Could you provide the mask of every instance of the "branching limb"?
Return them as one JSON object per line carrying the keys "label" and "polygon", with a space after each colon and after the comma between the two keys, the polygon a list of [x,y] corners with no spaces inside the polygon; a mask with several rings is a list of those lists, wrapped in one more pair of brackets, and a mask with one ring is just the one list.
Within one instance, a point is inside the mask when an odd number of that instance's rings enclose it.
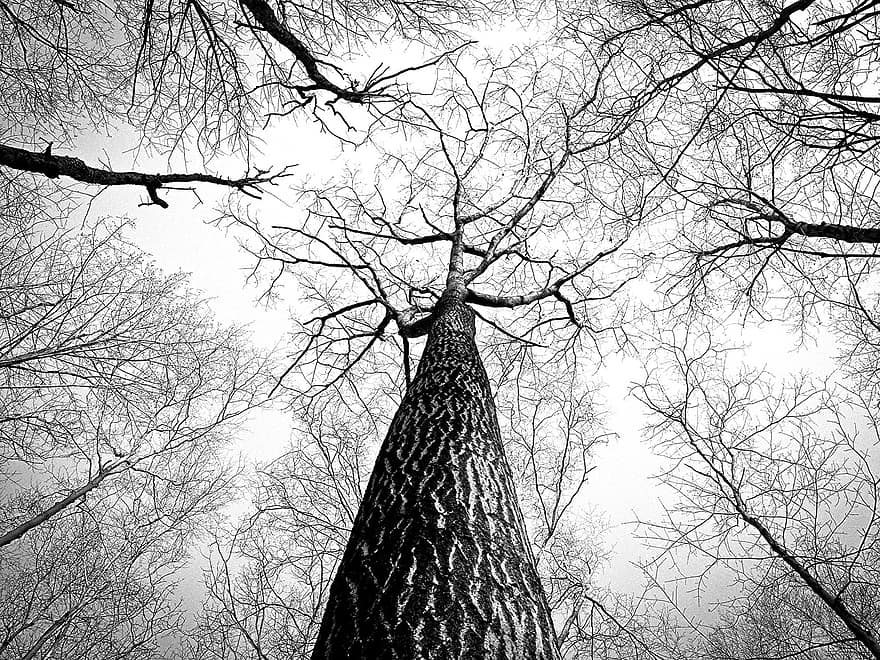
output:
{"label": "branching limb", "polygon": [[128,459],[119,459],[102,466],[97,473],[84,484],[33,517],[17,526],[0,537],[0,548],[19,539],[29,531],[37,527],[51,518],[98,487],[108,477],[121,471],[132,465]]}
{"label": "branching limb", "polygon": [[[724,198],[715,202],[713,206],[730,206],[743,208],[755,213],[754,220],[780,224],[784,227],[782,234],[772,237],[746,238],[739,242],[730,245],[734,247],[747,244],[782,244],[790,237],[796,235],[811,238],[824,238],[849,243],[880,244],[880,227],[863,227],[827,222],[813,223],[794,220],[768,200],[760,199],[761,203],[745,199],[735,198]],[[713,251],[723,250],[726,246],[721,246]]]}
{"label": "branching limb", "polygon": [[551,297],[560,299],[570,309],[570,302],[563,298],[559,298],[561,287],[587,271],[605,257],[617,251],[623,245],[622,241],[609,250],[600,251],[592,258],[575,270],[560,277],[543,287],[524,294],[502,296],[479,292],[469,288],[467,292],[466,301],[479,305],[490,307],[503,307],[512,308],[530,304]]}
{"label": "branching limb", "polygon": [[169,204],[158,196],[158,190],[170,184],[191,183],[206,183],[233,188],[249,196],[258,198],[261,191],[259,186],[273,183],[278,179],[289,174],[287,167],[274,175],[258,171],[256,175],[232,179],[201,173],[188,173],[150,174],[132,171],[115,171],[89,166],[79,158],[55,155],[48,150],[44,152],[34,152],[7,145],[0,144],[0,165],[19,170],[43,175],[49,178],[68,177],[84,183],[107,186],[121,186],[128,185],[145,187],[150,198],[150,203],[167,209]]}
{"label": "branching limb", "polygon": [[242,6],[246,8],[260,27],[276,41],[293,55],[305,70],[312,83],[298,88],[299,93],[321,90],[330,92],[339,98],[354,103],[363,103],[369,95],[369,91],[341,87],[327,78],[320,68],[318,59],[304,43],[285,26],[265,0],[240,0]]}
{"label": "branching limb", "polygon": [[328,92],[338,99],[357,104],[364,104],[382,98],[391,100],[394,96],[388,92],[397,79],[405,74],[418,72],[434,66],[472,43],[467,42],[446,51],[424,62],[389,73],[386,67],[378,66],[363,84],[359,85],[352,80],[347,87],[334,82],[323,72],[322,67],[336,68],[326,62],[322,62],[308,46],[285,25],[266,0],[240,0],[240,4],[248,11],[256,24],[249,26],[253,29],[263,31],[295,57],[304,70],[312,84],[294,85],[294,89],[305,98],[318,91]]}

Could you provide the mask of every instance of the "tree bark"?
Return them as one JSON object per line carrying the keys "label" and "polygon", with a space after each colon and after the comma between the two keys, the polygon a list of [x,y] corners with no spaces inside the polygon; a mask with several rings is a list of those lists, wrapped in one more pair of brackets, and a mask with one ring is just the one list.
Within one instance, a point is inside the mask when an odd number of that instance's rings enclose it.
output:
{"label": "tree bark", "polygon": [[559,659],[556,636],[535,564],[504,452],[489,383],[474,340],[474,313],[463,301],[463,290],[449,289],[438,304],[418,371],[396,414],[382,446],[331,590],[312,660],[331,658]]}

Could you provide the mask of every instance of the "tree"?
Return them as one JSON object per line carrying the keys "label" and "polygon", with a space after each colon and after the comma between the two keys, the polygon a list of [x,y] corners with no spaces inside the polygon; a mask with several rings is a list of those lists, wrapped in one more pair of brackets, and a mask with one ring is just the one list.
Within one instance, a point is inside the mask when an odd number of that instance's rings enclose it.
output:
{"label": "tree", "polygon": [[[527,32],[509,49],[469,45],[469,37],[506,9],[491,3],[299,3],[261,0],[80,4],[49,2],[0,4],[0,69],[12,124],[0,128],[0,166],[5,180],[52,203],[89,215],[69,191],[93,193],[111,185],[145,190],[148,206],[169,207],[174,186],[210,184],[229,191],[221,221],[255,256],[254,276],[270,300],[292,290],[298,303],[293,348],[273,391],[303,422],[305,434],[284,464],[263,470],[254,518],[233,531],[229,547],[217,544],[208,570],[210,598],[190,655],[303,655],[316,634],[315,656],[374,656],[388,648],[409,655],[430,647],[451,656],[609,655],[651,657],[738,653],[743,641],[721,626],[694,648],[681,641],[675,610],[651,610],[647,598],[598,594],[591,583],[592,545],[565,518],[588,475],[589,444],[570,435],[557,452],[549,438],[498,424],[494,390],[533,375],[542,396],[562,374],[578,374],[609,348],[628,348],[635,306],[624,298],[627,283],[647,271],[662,279],[670,325],[719,315],[723,303],[745,303],[745,313],[787,318],[805,336],[830,308],[864,389],[876,388],[876,304],[872,279],[875,99],[858,88],[868,86],[876,19],[872,3],[730,1],[591,3],[584,7],[521,8]],[[72,442],[60,435],[37,450],[58,496],[38,490],[10,523],[6,546],[34,539],[93,503],[95,493],[137,482],[146,463],[176,455],[178,445],[96,445],[93,469],[65,482],[59,471],[76,458],[51,453]],[[780,559],[750,606],[810,610],[817,597],[868,650],[872,637],[870,608],[840,603],[767,523],[742,517]],[[259,141],[296,118],[313,119],[346,147],[332,179],[295,179],[287,159],[259,169]],[[169,160],[164,174],[123,170],[74,154],[91,129],[108,131],[135,130],[145,153]],[[378,436],[390,425],[370,482],[336,469],[363,464],[362,444],[340,441],[341,420],[327,437],[320,430],[342,401],[350,412],[382,411],[352,426]],[[103,590],[69,604],[49,625],[50,637],[105,596]],[[571,391],[555,412],[570,425],[598,423]],[[284,510],[302,563],[283,557],[273,515]],[[116,379],[141,358],[126,357],[95,389],[117,406]],[[364,62],[370,54],[407,47],[394,70]],[[819,652],[806,643],[770,648],[767,653]],[[681,412],[675,401],[648,400],[660,415]],[[320,627],[327,572],[339,569]],[[195,476],[187,462],[166,466],[188,484]],[[340,489],[330,498],[313,484],[313,472]],[[834,631],[823,648],[856,649]],[[776,463],[759,466],[748,486],[757,488]],[[301,590],[279,591],[289,569]],[[310,520],[316,501],[327,506],[326,519]],[[88,291],[102,291],[103,275],[89,280]],[[171,311],[188,330],[191,312]],[[811,434],[800,434],[798,447],[814,447]],[[293,139],[283,159],[300,157]],[[74,351],[79,368],[94,356]],[[870,588],[852,601],[869,602]],[[120,524],[116,536],[135,534]]]}
{"label": "tree", "polygon": [[[448,570],[432,553],[435,542],[444,554],[457,551],[483,601],[438,617],[423,609],[407,621],[413,635],[425,629],[432,638],[456,622],[471,622],[460,655],[486,643],[486,652],[553,657],[559,652],[503,452],[489,386],[474,341],[475,324],[470,306],[526,312],[522,329],[538,340],[563,336],[562,352],[619,324],[613,317],[607,328],[585,315],[590,302],[614,296],[635,268],[602,274],[601,269],[622,246],[639,210],[638,190],[627,190],[621,212],[606,201],[604,191],[588,190],[589,203],[611,216],[575,227],[590,214],[571,201],[587,168],[612,171],[614,132],[598,134],[586,115],[609,100],[568,88],[567,77],[586,75],[599,92],[601,78],[593,67],[581,72],[576,59],[559,69],[526,56],[497,67],[487,60],[456,59],[456,31],[467,19],[492,14],[493,6],[393,4],[376,19],[359,5],[338,4],[338,20],[308,7],[247,0],[236,5],[203,2],[123,4],[111,12],[101,5],[74,8],[65,3],[33,7],[5,3],[4,75],[15,83],[14,100],[33,103],[22,132],[0,150],[4,168],[99,186],[132,185],[144,188],[152,205],[168,206],[159,192],[176,184],[211,183],[254,194],[286,173],[284,167],[272,174],[246,165],[243,177],[224,177],[206,173],[160,174],[125,172],[53,153],[53,141],[43,148],[33,133],[49,126],[48,137],[72,143],[77,132],[56,97],[34,94],[41,81],[65,100],[87,104],[94,126],[137,123],[145,145],[169,157],[199,151],[208,159],[221,155],[224,147],[249,147],[255,122],[308,108],[328,127],[371,122],[387,127],[387,116],[430,147],[426,159],[399,163],[418,189],[400,206],[408,224],[419,206],[430,208],[419,230],[347,225],[347,214],[374,201],[356,194],[349,200],[316,192],[308,223],[286,230],[308,254],[292,255],[254,224],[261,258],[308,267],[313,275],[325,267],[360,285],[370,297],[341,307],[328,300],[328,310],[283,382],[287,388],[313,357],[320,370],[328,357],[332,381],[350,377],[393,322],[400,333],[407,387],[383,457],[405,439],[400,430],[414,423],[425,443],[440,442],[462,461],[436,464],[407,487],[434,493],[445,512],[431,511],[386,489],[405,485],[383,482],[383,458],[364,499],[342,575],[362,558],[362,536],[402,533],[403,548],[425,568],[416,585],[406,579],[384,595],[396,617],[396,602],[417,606]],[[396,74],[377,69],[361,85],[324,60],[345,39],[356,45],[387,29],[423,42],[434,51]],[[381,262],[385,254],[404,264],[409,246],[429,246],[431,282],[406,273],[402,278]],[[369,513],[384,496],[396,500],[400,516],[424,516],[424,529],[402,527]],[[117,465],[100,463],[98,474],[46,512],[38,525],[106,481]],[[423,80],[424,61],[441,74],[440,93],[424,104],[406,79]],[[374,640],[354,640],[356,644],[414,644],[391,621]],[[414,380],[410,378],[410,339],[430,337]],[[479,505],[474,509],[463,491],[448,491],[434,477],[467,480]],[[330,622],[344,611],[344,593],[337,586],[330,600],[326,638],[335,638]],[[312,227],[339,200],[346,202],[337,226]],[[537,237],[583,240],[584,245],[548,250]],[[404,565],[377,557],[376,570],[401,571]],[[352,361],[350,347],[333,356],[339,344],[364,342]],[[361,249],[378,257],[375,269],[365,262]],[[520,87],[522,73],[542,73]],[[453,425],[436,434],[432,420]],[[383,620],[376,611],[357,625]],[[446,593],[447,606],[466,604]],[[503,163],[514,169],[498,176]],[[319,638],[319,656],[328,642]],[[447,631],[446,644],[458,644]],[[381,309],[378,320],[366,315]]]}
{"label": "tree", "polygon": [[224,449],[235,422],[265,398],[266,366],[239,328],[219,328],[182,276],[162,276],[122,235],[123,226],[104,222],[69,230],[31,203],[39,201],[10,188],[0,216],[3,325],[0,334],[0,432],[4,501],[0,518],[0,657],[161,658],[165,647],[178,632],[182,615],[174,592],[176,573],[188,556],[187,547],[231,496],[237,465]]}
{"label": "tree", "polygon": [[[98,2],[69,3],[45,0],[37,3],[4,2],[0,8],[4,19],[0,34],[0,76],[7,91],[1,104],[10,124],[0,127],[0,164],[4,167],[52,178],[64,177],[95,186],[136,186],[145,189],[150,205],[169,206],[157,191],[188,183],[214,184],[255,196],[288,173],[288,163],[272,174],[250,163],[257,127],[308,110],[331,130],[343,132],[351,128],[335,104],[347,104],[353,113],[365,108],[367,117],[392,113],[401,100],[406,76],[444,55],[444,42],[457,43],[456,28],[495,11],[490,3],[334,3],[330,6],[246,0],[239,2],[190,1],[122,2],[110,7]],[[187,162],[194,154],[207,162],[233,153],[249,175],[226,177],[200,172],[154,174],[86,164],[83,159],[54,153],[52,148],[76,144],[77,136],[89,130],[114,130],[133,126],[145,147],[171,159],[175,154]],[[372,39],[391,33],[425,44],[425,61],[395,71],[381,66],[367,73],[363,83],[346,73],[333,56],[342,61]]]}
{"label": "tree", "polygon": [[[310,657],[330,585],[344,549],[367,482],[382,432],[389,422],[379,412],[396,407],[382,389],[369,389],[360,381],[360,399],[327,393],[322,403],[301,412],[303,426],[296,431],[287,452],[264,467],[254,480],[254,503],[226,538],[217,538],[206,575],[210,593],[190,657]],[[538,569],[565,650],[584,649],[595,643],[596,629],[581,636],[574,621],[586,598],[599,598],[591,578],[602,558],[597,533],[572,507],[592,469],[591,453],[604,439],[590,392],[571,382],[572,374],[557,373],[558,385],[522,373],[502,381],[497,396],[502,434],[512,440],[505,447]]]}
{"label": "tree", "polygon": [[[257,241],[250,248],[268,274],[269,287],[291,273],[316,304],[316,316],[303,329],[303,341],[281,386],[309,398],[331,387],[358,389],[358,373],[375,370],[385,357],[372,354],[393,322],[397,327],[406,387],[366,490],[328,604],[314,657],[372,657],[387,647],[405,655],[439,653],[451,656],[556,657],[555,638],[502,451],[492,398],[474,342],[475,322],[470,306],[516,311],[521,320],[500,330],[520,343],[558,342],[559,351],[609,330],[587,315],[592,303],[612,297],[632,273],[624,266],[606,275],[601,268],[621,249],[640,209],[637,194],[624,198],[635,218],[606,205],[608,218],[591,217],[585,205],[605,201],[599,189],[579,190],[577,183],[618,155],[604,138],[594,143],[583,133],[596,99],[575,97],[567,108],[553,86],[572,70],[545,64],[540,83],[518,90],[510,81],[535,62],[525,57],[507,66],[462,56],[447,68],[448,90],[435,89],[430,106],[415,105],[406,131],[417,149],[410,156],[390,155],[371,191],[361,183],[304,191],[313,202],[303,223],[264,228],[243,209],[230,208],[230,218],[251,228]],[[409,376],[410,341],[428,332],[416,376]],[[320,269],[334,274],[332,280],[315,276]]]}
{"label": "tree", "polygon": [[667,345],[668,365],[640,389],[640,396],[656,415],[656,438],[662,451],[687,471],[670,470],[665,478],[681,497],[664,522],[647,526],[647,536],[664,550],[661,557],[680,552],[694,555],[688,563],[697,589],[704,589],[716,572],[735,585],[735,595],[720,600],[722,623],[708,626],[703,653],[716,657],[880,657],[877,600],[877,556],[880,540],[877,516],[880,485],[876,472],[877,422],[872,401],[799,377],[781,387],[773,387],[765,374],[743,370],[733,377],[724,368],[725,355],[705,336]]}
{"label": "tree", "polygon": [[843,361],[860,366],[851,371],[866,386],[876,388],[873,371],[863,358],[876,355],[876,294],[874,264],[878,239],[876,197],[878,101],[872,90],[873,44],[879,27],[873,3],[812,0],[762,2],[711,0],[691,3],[625,2],[612,20],[583,16],[582,29],[600,34],[604,49],[623,50],[649,72],[633,85],[633,103],[654,116],[664,116],[663,125],[647,128],[638,148],[647,171],[651,169],[657,195],[675,197],[675,219],[666,224],[679,234],[664,251],[667,262],[678,266],[664,277],[669,302],[710,316],[718,314],[722,304],[765,319],[784,319],[808,336],[811,323],[833,317],[844,346]]}

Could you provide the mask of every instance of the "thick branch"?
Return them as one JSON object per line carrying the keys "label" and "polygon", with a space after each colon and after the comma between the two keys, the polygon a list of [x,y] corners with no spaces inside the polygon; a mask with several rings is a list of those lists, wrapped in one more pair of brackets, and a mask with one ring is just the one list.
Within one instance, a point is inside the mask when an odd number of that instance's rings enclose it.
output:
{"label": "thick branch", "polygon": [[44,175],[49,178],[66,176],[85,183],[108,186],[132,185],[145,187],[152,203],[164,208],[168,208],[168,203],[157,196],[157,191],[168,184],[189,183],[207,183],[234,188],[253,196],[261,184],[268,183],[285,173],[265,176],[260,175],[238,179],[230,179],[202,173],[189,173],[149,174],[131,171],[115,171],[91,167],[79,158],[55,155],[48,150],[44,152],[34,152],[6,145],[0,144],[0,165],[15,169]]}
{"label": "thick branch", "polygon": [[774,218],[784,224],[786,231],[791,234],[797,234],[808,237],[826,238],[851,243],[880,243],[880,228],[863,228],[854,226],[828,223],[815,223],[797,222],[779,218]]}
{"label": "thick branch", "polygon": [[108,477],[116,472],[117,468],[127,463],[127,460],[118,460],[101,468],[97,474],[80,487],[71,492],[66,496],[35,516],[16,527],[0,537],[0,548],[22,537],[29,531],[37,527],[51,518],[73,503],[79,500],[96,488]]}
{"label": "thick branch", "polygon": [[433,321],[433,312],[426,313],[421,309],[416,307],[412,307],[408,309],[398,313],[397,321],[399,334],[405,338],[414,338],[427,335]]}
{"label": "thick branch", "polygon": [[699,256],[705,257],[718,255],[747,246],[764,246],[779,249],[794,235],[810,238],[822,238],[855,244],[880,244],[880,227],[860,227],[849,225],[830,223],[811,223],[792,220],[784,212],[765,200],[762,200],[770,209],[754,201],[734,198],[727,198],[718,201],[715,206],[728,205],[737,206],[753,211],[757,215],[752,219],[772,223],[782,224],[783,232],[775,236],[763,236],[753,237],[746,234],[742,239],[720,245],[716,247],[700,251]]}
{"label": "thick branch", "polygon": [[[748,34],[735,41],[729,42],[711,51],[704,53],[698,53],[699,57],[698,61],[681,71],[667,77],[664,82],[670,83],[674,85],[702,68],[705,64],[721,58],[727,54],[738,50],[746,46],[756,46],[768,40],[779,32],[791,21],[794,14],[805,10],[814,4],[817,0],[798,0],[782,8],[779,14],[770,26],[754,34]],[[704,3],[698,2],[692,6],[696,7]]]}
{"label": "thick branch", "polygon": [[303,42],[286,27],[278,18],[266,0],[241,0],[241,4],[248,9],[255,20],[271,37],[291,53],[303,67],[308,76],[314,84],[298,88],[300,92],[322,90],[330,92],[342,99],[355,103],[363,103],[369,93],[363,90],[345,89],[329,80],[321,71],[317,59]]}
{"label": "thick branch", "polygon": [[842,600],[840,596],[830,593],[801,562],[790,553],[757,518],[749,514],[739,496],[738,490],[734,490],[734,505],[743,521],[752,526],[764,540],[775,554],[781,559],[798,575],[813,593],[821,599],[837,616],[852,633],[857,640],[876,658],[880,660],[880,641],[850,610]]}

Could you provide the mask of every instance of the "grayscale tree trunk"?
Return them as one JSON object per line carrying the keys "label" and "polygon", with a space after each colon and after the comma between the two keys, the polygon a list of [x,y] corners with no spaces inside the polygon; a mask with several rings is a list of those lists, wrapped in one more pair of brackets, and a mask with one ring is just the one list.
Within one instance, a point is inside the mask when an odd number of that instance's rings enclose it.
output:
{"label": "grayscale tree trunk", "polygon": [[528,540],[502,444],[490,386],[474,340],[474,313],[462,300],[462,292],[447,290],[437,307],[417,373],[396,414],[382,446],[344,554],[333,583],[312,659],[362,658],[439,659],[559,659],[555,632]]}

